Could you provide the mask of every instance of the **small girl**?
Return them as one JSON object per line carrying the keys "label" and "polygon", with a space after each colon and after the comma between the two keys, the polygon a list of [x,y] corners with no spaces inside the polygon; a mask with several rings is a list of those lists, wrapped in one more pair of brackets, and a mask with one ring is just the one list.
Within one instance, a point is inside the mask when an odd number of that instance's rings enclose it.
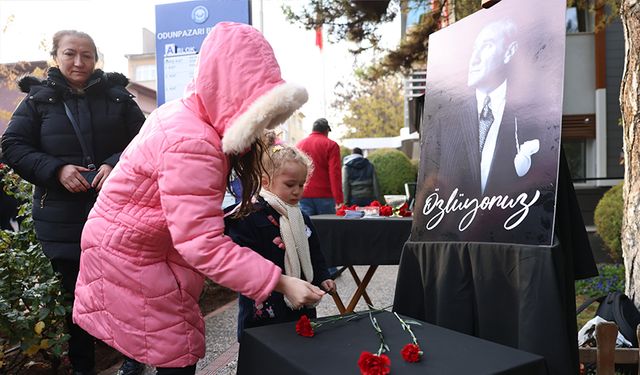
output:
{"label": "small girl", "polygon": [[[312,173],[312,162],[308,156],[294,147],[278,145],[270,146],[263,159],[264,171],[262,178],[262,187],[254,204],[254,212],[243,218],[233,218],[233,209],[225,218],[226,232],[236,243],[252,249],[281,268],[286,275],[306,280],[328,292],[335,292],[335,283],[330,277],[319,243],[317,235],[309,217],[300,210],[299,204],[307,177]],[[316,313],[314,306],[307,306],[296,310],[283,294],[274,291],[269,298],[257,306],[254,301],[242,295],[239,296],[238,340],[245,328],[298,320],[303,314],[315,319]]]}

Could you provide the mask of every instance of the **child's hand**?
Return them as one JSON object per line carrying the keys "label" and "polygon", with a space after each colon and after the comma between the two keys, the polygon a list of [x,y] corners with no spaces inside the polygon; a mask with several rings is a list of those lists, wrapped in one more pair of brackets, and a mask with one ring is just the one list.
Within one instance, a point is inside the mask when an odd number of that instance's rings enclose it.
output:
{"label": "child's hand", "polygon": [[281,275],[278,283],[276,286],[275,290],[285,295],[292,304],[294,309],[298,309],[306,305],[312,305],[319,301],[325,293],[319,288],[311,284],[306,281],[285,275]]}
{"label": "child's hand", "polygon": [[332,293],[336,291],[336,285],[334,280],[332,279],[326,279],[328,280],[324,280],[321,284],[321,286],[323,290],[329,293]]}

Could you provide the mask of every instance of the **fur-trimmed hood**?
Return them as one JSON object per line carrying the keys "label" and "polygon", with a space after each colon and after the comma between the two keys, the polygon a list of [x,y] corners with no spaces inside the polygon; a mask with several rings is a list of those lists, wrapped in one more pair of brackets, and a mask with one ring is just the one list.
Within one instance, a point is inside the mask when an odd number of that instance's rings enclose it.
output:
{"label": "fur-trimmed hood", "polygon": [[[41,79],[37,77],[28,75],[20,77],[18,80],[18,86],[22,92],[29,93],[33,87],[44,86],[50,87],[55,89],[58,88],[65,90],[69,87],[64,77],[58,68],[52,66],[48,71],[48,75],[46,79]],[[106,73],[99,69],[96,69],[89,78],[86,84],[91,87],[95,85],[105,87],[121,86],[123,88],[127,86],[129,82],[128,78],[121,73],[113,72]]]}
{"label": "fur-trimmed hood", "polygon": [[227,22],[217,24],[205,39],[202,45],[193,80],[188,86],[183,100],[192,110],[214,127],[222,139],[222,147],[225,154],[237,154],[247,150],[254,141],[261,136],[265,128],[272,128],[282,123],[307,101],[308,95],[303,87],[285,82],[281,77],[281,73],[272,48],[259,31],[249,25]]}

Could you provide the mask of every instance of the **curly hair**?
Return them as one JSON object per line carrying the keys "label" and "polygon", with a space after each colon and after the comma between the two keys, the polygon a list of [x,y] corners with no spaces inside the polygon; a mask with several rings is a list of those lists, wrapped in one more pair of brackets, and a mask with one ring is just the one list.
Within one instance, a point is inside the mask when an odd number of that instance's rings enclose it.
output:
{"label": "curly hair", "polygon": [[296,162],[306,167],[307,171],[307,180],[313,171],[313,163],[311,159],[307,154],[295,147],[284,145],[273,145],[266,150],[268,151],[263,154],[262,163],[266,175],[269,179],[276,176],[281,168],[288,162]]}

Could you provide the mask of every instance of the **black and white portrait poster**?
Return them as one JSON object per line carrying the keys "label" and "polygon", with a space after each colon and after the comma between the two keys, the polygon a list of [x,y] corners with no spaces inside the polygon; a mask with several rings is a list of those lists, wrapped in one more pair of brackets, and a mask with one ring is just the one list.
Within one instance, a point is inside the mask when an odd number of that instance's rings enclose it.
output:
{"label": "black and white portrait poster", "polygon": [[424,117],[421,132],[421,155],[411,241],[444,241],[506,243],[532,245],[552,245],[553,236],[561,127],[565,45],[565,0],[503,0],[490,8],[481,10],[431,35],[429,41]]}

